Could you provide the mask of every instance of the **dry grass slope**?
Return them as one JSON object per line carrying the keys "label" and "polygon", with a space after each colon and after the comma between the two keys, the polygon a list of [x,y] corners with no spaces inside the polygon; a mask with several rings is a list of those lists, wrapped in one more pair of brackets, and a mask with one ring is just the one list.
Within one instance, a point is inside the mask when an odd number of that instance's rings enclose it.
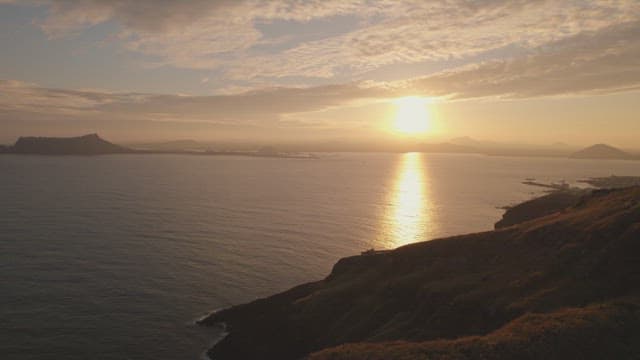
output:
{"label": "dry grass slope", "polygon": [[[315,359],[389,359],[532,358],[589,358],[590,354],[615,354],[614,358],[639,358],[638,300],[640,296],[640,187],[616,191],[597,191],[570,208],[500,230],[454,237],[409,245],[392,251],[341,259],[327,278],[321,281],[302,285],[283,293],[222,311],[204,320],[203,324],[226,322],[231,333],[209,352],[216,359],[298,359],[317,352]],[[581,347],[589,349],[584,354],[579,352]]]}
{"label": "dry grass slope", "polygon": [[510,322],[503,327],[484,336],[473,336],[450,340],[438,340],[422,342],[396,342],[348,344],[321,351],[310,356],[308,360],[384,360],[388,359],[407,360],[459,360],[482,359],[550,359],[637,359],[640,354],[640,335],[637,329],[640,325],[640,298],[629,298],[578,308],[568,308],[550,313],[528,313]]}

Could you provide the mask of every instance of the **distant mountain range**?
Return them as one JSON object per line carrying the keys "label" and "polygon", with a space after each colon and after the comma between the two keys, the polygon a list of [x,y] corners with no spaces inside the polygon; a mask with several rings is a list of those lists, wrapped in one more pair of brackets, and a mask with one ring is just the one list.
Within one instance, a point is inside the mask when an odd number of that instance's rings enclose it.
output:
{"label": "distant mountain range", "polygon": [[[278,149],[264,144],[244,145],[203,143],[192,140],[182,140],[153,143],[136,144],[129,147],[114,144],[101,138],[96,133],[77,137],[20,137],[13,146],[0,146],[0,153],[59,155],[91,155],[129,153],[163,153],[225,155],[238,155],[261,156],[269,155],[257,149],[272,148],[271,155],[277,153],[279,157],[289,153],[304,152],[378,151],[401,152],[415,151],[429,153],[471,153],[498,156],[531,157],[552,157],[582,159],[633,159],[640,160],[640,156],[634,155],[606,144],[597,144],[573,153],[568,145],[560,143],[538,147],[523,145],[513,145],[476,140],[469,137],[455,138],[448,142],[436,143],[410,143],[381,148],[371,144],[357,144],[341,143],[285,145]],[[225,149],[215,151],[210,149],[221,148]]]}
{"label": "distant mountain range", "polygon": [[162,142],[157,142],[139,143],[128,145],[135,149],[143,150],[162,151],[202,151],[206,150],[210,147],[207,143],[202,143],[189,139],[184,140],[178,140]]}
{"label": "distant mountain range", "polygon": [[481,152],[479,149],[473,146],[456,144],[454,143],[448,143],[444,143],[430,144],[422,144],[418,145],[416,150],[431,153],[477,153]]}

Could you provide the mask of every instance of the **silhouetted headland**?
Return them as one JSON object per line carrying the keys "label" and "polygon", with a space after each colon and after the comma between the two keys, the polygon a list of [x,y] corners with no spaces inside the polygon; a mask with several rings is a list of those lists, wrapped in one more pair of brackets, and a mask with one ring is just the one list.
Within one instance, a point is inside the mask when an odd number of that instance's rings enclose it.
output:
{"label": "silhouetted headland", "polygon": [[497,230],[411,244],[394,250],[369,252],[339,260],[326,279],[301,285],[279,294],[217,312],[199,322],[203,325],[226,324],[229,334],[208,352],[215,359],[401,359],[633,359],[640,353],[640,186],[622,189],[599,189],[581,194],[576,198],[554,198],[555,209],[515,216]]}

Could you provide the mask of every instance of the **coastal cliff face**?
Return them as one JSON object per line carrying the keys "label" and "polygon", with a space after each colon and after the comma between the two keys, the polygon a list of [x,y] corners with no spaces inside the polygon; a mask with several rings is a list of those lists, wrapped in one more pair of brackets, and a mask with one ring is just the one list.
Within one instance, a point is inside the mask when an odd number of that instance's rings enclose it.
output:
{"label": "coastal cliff face", "polygon": [[10,147],[7,152],[21,154],[63,155],[92,155],[133,152],[131,150],[121,146],[113,144],[100,138],[97,134],[91,134],[78,137],[59,138],[47,137],[20,137],[17,141],[14,146]]}
{"label": "coastal cliff face", "polygon": [[326,279],[302,285],[280,294],[215,313],[201,321],[204,326],[225,322],[230,334],[208,351],[215,360],[235,359],[434,359],[500,358],[504,359],[637,358],[640,350],[640,187],[595,192],[567,209],[499,230],[413,244],[390,251],[367,254],[341,259]]}

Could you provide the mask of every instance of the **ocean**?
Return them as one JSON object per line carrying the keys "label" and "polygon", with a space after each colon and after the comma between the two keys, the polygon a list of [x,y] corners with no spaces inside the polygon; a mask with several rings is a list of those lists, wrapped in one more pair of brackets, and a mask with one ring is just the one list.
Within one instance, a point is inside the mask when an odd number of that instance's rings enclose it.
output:
{"label": "ocean", "polygon": [[200,359],[220,330],[196,327],[193,321],[211,311],[273,294],[295,285],[325,277],[340,257],[358,254],[368,249],[390,249],[409,243],[458,234],[490,230],[503,212],[500,208],[541,194],[543,189],[521,184],[528,177],[543,182],[565,181],[571,184],[588,177],[616,175],[640,175],[640,162],[504,157],[444,154],[319,154],[319,159],[301,159],[179,155],[37,156],[0,155],[0,353],[4,359]]}

